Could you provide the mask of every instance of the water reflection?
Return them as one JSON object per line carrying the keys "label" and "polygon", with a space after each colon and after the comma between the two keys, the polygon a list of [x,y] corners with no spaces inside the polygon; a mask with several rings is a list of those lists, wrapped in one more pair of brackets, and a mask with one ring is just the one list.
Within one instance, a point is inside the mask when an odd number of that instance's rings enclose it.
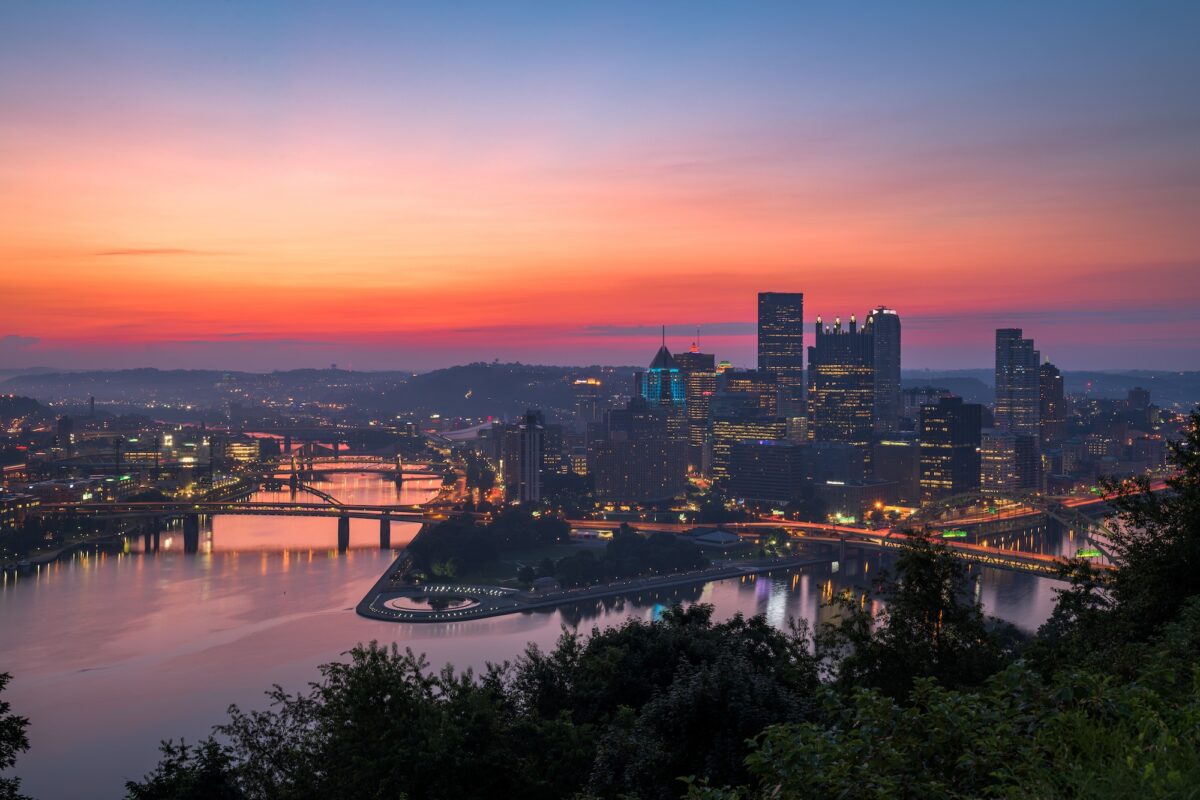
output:
{"label": "water reflection", "polygon": [[[868,585],[888,563],[884,554],[851,555],[840,564],[598,600],[509,616],[441,624],[395,624],[359,618],[352,610],[394,556],[379,549],[377,522],[352,520],[350,551],[337,554],[335,520],[319,518],[220,517],[202,527],[200,552],[185,554],[181,529],[164,530],[157,552],[145,549],[141,536],[46,567],[0,585],[0,669],[15,674],[9,697],[16,711],[32,718],[32,750],[22,758],[20,771],[32,796],[70,798],[120,795],[122,781],[142,775],[156,760],[156,742],[167,736],[196,739],[222,719],[228,702],[261,708],[264,690],[276,682],[293,691],[317,677],[316,665],[337,658],[356,643],[377,640],[426,653],[434,667],[450,662],[462,668],[515,659],[529,642],[551,648],[564,628],[585,630],[615,624],[629,617],[653,619],[675,602],[713,603],[717,618],[764,613],[777,626],[794,617],[818,625],[832,613],[821,605],[842,589]],[[1028,629],[1036,628],[1052,610],[1054,582],[1029,575],[977,568],[979,597],[989,611]],[[318,487],[348,503],[415,503],[436,490],[440,481],[407,481],[401,488],[375,474],[333,474]],[[1013,534],[1048,553],[1071,546],[1070,537],[1049,529]],[[392,523],[393,546],[402,546],[416,527]],[[260,494],[257,499],[278,499],[285,492]]]}

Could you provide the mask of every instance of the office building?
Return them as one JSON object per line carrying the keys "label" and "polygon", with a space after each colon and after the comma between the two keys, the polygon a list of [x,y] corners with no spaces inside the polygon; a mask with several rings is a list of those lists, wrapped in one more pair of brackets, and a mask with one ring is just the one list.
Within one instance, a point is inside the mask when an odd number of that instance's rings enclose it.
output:
{"label": "office building", "polygon": [[765,370],[751,370],[731,369],[722,373],[716,381],[717,392],[723,395],[734,394],[748,395],[753,398],[753,406],[759,414],[772,417],[782,415],[779,410],[779,390],[776,374]]}
{"label": "office building", "polygon": [[732,447],[735,443],[743,441],[786,440],[787,424],[783,418],[754,415],[750,416],[718,416],[712,420],[711,433],[712,464],[711,469],[713,483],[723,486],[727,484]]}
{"label": "office building", "polygon": [[862,467],[859,479],[865,477],[869,469],[870,445],[874,431],[875,385],[875,365],[873,325],[867,324],[860,330],[852,315],[848,328],[844,329],[839,318],[832,327],[822,325],[821,318],[817,317],[814,346],[809,348],[809,381],[808,386],[809,420],[808,434],[814,440],[850,443],[859,449]]}
{"label": "office building", "polygon": [[596,497],[612,502],[651,502],[667,500],[682,495],[686,488],[687,442],[670,434],[670,409],[661,405],[652,405],[644,398],[633,398],[624,409],[614,409],[607,412],[605,422],[589,427],[588,471],[593,477]]}
{"label": "office building", "polygon": [[774,375],[782,409],[780,413],[785,416],[802,416],[805,412],[803,401],[805,376],[804,368],[803,293],[763,292],[758,294],[757,351],[757,368]]}
{"label": "office building", "polygon": [[872,474],[875,479],[894,484],[897,503],[907,505],[915,505],[920,503],[920,450],[919,443],[911,433],[905,434],[894,433],[872,444]]}
{"label": "office building", "polygon": [[[514,424],[505,425],[499,428],[501,480],[506,500],[510,502],[535,503],[540,501],[544,468],[545,440],[545,425],[542,411],[529,410]],[[559,442],[561,460],[561,434]]]}
{"label": "office building", "polygon": [[1022,338],[1022,329],[997,329],[995,347],[995,395],[994,426],[998,429],[1036,437],[1040,436],[1039,414],[1040,404],[1040,385],[1039,354],[1032,339]]}
{"label": "office building", "polygon": [[607,406],[605,400],[603,383],[600,379],[592,377],[575,379],[572,384],[572,392],[574,403],[574,410],[572,426],[574,432],[579,433],[586,431],[588,424],[601,421]]}
{"label": "office building", "polygon": [[995,429],[989,429],[982,432],[980,450],[980,492],[985,495],[1012,498],[1038,489],[1039,461],[1037,443],[1033,436]]}
{"label": "office building", "polygon": [[763,440],[744,440],[735,442],[730,446],[727,482],[728,493],[731,497],[751,501],[764,501],[784,505],[802,497],[804,484],[803,457],[808,448],[788,441],[767,439]]}
{"label": "office building", "polygon": [[880,432],[898,431],[903,408],[901,393],[901,323],[897,311],[880,305],[871,311],[867,321],[872,330],[874,339],[875,399],[875,431]]}
{"label": "office building", "polygon": [[690,350],[676,355],[675,359],[683,377],[688,441],[688,464],[691,471],[702,474],[709,429],[709,411],[711,399],[716,389],[716,364],[714,355],[699,352],[698,343],[694,342]]}
{"label": "office building", "polygon": [[957,397],[947,397],[922,408],[919,443],[921,500],[927,502],[979,489],[982,407],[977,404],[967,404]]}
{"label": "office building", "polygon": [[685,443],[688,439],[686,408],[686,393],[684,376],[678,364],[665,345],[665,327],[664,330],[664,341],[654,357],[647,371],[641,374],[640,395],[645,398],[649,405],[660,407],[665,411],[667,417],[668,435]]}
{"label": "office building", "polygon": [[1056,366],[1047,362],[1039,366],[1039,428],[1041,445],[1047,446],[1061,442],[1066,437],[1066,405],[1063,376]]}

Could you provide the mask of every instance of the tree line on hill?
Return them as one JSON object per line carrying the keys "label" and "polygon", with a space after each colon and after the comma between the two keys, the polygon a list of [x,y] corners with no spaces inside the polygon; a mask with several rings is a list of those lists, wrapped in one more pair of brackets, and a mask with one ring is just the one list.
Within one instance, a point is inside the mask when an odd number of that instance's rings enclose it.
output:
{"label": "tree line on hill", "polygon": [[[373,643],[354,648],[347,663],[328,664],[306,692],[272,691],[270,710],[247,712],[231,706],[228,721],[201,743],[164,742],[160,764],[126,789],[130,800],[284,798],[618,798],[716,800],[759,798],[1190,797],[1200,783],[1200,416],[1194,414],[1185,441],[1172,449],[1180,472],[1166,495],[1130,490],[1114,502],[1120,517],[1111,546],[1119,567],[1109,573],[1076,561],[1049,621],[1032,637],[984,614],[965,567],[939,542],[914,539],[872,587],[834,599],[835,618],[811,632],[803,622],[778,630],[760,616],[718,622],[705,604],[671,609],[656,621],[635,620],[585,636],[566,631],[552,650],[530,646],[515,662],[491,665],[479,673],[432,670],[422,656]],[[0,769],[22,748],[24,725],[0,705]]]}

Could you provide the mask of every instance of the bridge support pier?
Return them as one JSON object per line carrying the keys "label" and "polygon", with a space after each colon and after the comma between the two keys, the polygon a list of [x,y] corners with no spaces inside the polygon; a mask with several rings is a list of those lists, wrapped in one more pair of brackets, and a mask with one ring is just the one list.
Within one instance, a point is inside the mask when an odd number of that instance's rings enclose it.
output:
{"label": "bridge support pier", "polygon": [[143,551],[149,553],[157,553],[160,545],[160,536],[162,528],[162,517],[152,517],[146,524],[143,530]]}
{"label": "bridge support pier", "polygon": [[387,550],[391,548],[390,539],[390,525],[391,521],[389,515],[385,514],[380,518],[380,524],[379,541],[381,550]]}
{"label": "bridge support pier", "polygon": [[845,564],[847,556],[846,549],[846,542],[844,536],[839,540],[838,559],[840,564]]}
{"label": "bridge support pier", "polygon": [[200,524],[199,514],[192,513],[184,515],[183,522],[184,552],[189,554],[198,552]]}
{"label": "bridge support pier", "polygon": [[350,522],[350,517],[343,515],[338,517],[338,527],[337,531],[338,545],[338,552],[343,553],[349,548]]}

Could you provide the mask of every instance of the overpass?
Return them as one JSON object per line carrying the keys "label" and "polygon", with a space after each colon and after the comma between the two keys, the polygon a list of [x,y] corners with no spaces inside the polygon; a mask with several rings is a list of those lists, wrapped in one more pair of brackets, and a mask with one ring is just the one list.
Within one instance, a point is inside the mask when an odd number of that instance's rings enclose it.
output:
{"label": "overpass", "polygon": [[[877,551],[895,551],[901,549],[910,536],[893,528],[872,530],[834,524],[784,521],[731,523],[722,526],[740,536],[757,537],[765,530],[783,529],[796,540],[838,545],[840,555],[839,560],[844,560],[846,546]],[[996,568],[1048,576],[1057,576],[1066,560],[1054,556],[993,547],[951,540],[942,540],[952,554],[960,560]],[[688,533],[697,526],[671,523],[629,522],[636,530],[680,534]],[[574,529],[611,530],[620,526],[622,521],[590,520],[569,520],[568,524]]]}

